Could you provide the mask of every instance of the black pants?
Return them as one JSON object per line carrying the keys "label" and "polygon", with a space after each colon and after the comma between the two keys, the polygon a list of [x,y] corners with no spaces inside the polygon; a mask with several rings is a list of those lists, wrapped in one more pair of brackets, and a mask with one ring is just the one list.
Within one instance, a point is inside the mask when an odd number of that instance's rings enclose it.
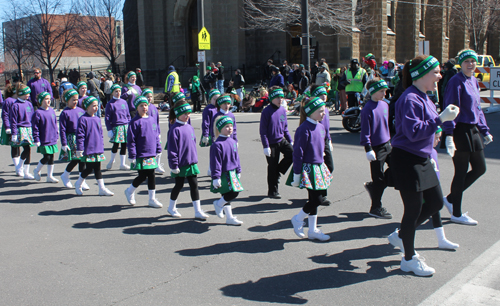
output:
{"label": "black pants", "polygon": [[23,151],[20,156],[20,158],[22,161],[23,159],[25,164],[29,164],[31,160],[30,161],[31,153],[31,149],[29,145],[24,145],[26,146],[21,146],[23,147]]}
{"label": "black pants", "polygon": [[[293,162],[293,148],[291,144],[284,138],[281,141],[275,144],[270,144],[271,155],[270,157],[266,157],[268,165],[268,174],[267,178],[268,184],[268,195],[272,195],[278,193],[278,181],[281,174],[285,174]],[[280,162],[280,153],[283,153],[283,158]]]}
{"label": "black pants", "polygon": [[54,154],[44,154],[42,159],[40,161],[43,165],[47,164],[49,165],[53,165],[54,163]]}
{"label": "black pants", "polygon": [[230,201],[234,200],[239,194],[239,192],[230,191],[224,194],[223,195],[224,200],[227,202],[225,205],[230,205]]}
{"label": "black pants", "polygon": [[120,144],[120,155],[126,155],[127,143],[113,143],[112,149],[111,151],[116,154],[118,152],[118,148]]}
{"label": "black pants", "polygon": [[371,196],[372,200],[371,209],[382,207],[381,199],[384,191],[388,185],[387,183],[388,179],[386,176],[390,175],[390,171],[385,171],[384,169],[386,163],[389,167],[390,159],[390,155],[392,148],[389,142],[381,145],[371,147],[378,158],[374,161],[370,162],[370,166],[372,182],[372,189]]}
{"label": "black pants", "polygon": [[78,163],[79,166],[79,172],[82,173],[85,169],[85,167],[86,163],[81,161],[75,160],[73,160],[69,162],[66,168],[67,173],[68,172],[71,172]]}
{"label": "black pants", "polygon": [[148,181],[148,190],[154,190],[156,189],[155,180],[155,169],[148,169],[146,170],[138,170],[138,176],[133,180],[132,184],[135,188],[139,187],[139,185],[147,179]]}
{"label": "black pants", "polygon": [[201,112],[201,104],[202,96],[198,93],[192,93],[191,95],[191,99],[193,106],[193,112]]}
{"label": "black pants", "polygon": [[430,217],[439,212],[443,206],[443,199],[441,187],[442,186],[438,185],[431,188],[420,192],[407,190],[400,190],[400,192],[404,206],[404,214],[401,223],[401,228],[399,232],[399,236],[403,241],[405,252],[405,260],[411,260],[414,253],[414,241],[416,228]]}
{"label": "black pants", "polygon": [[102,179],[101,166],[101,162],[87,162],[84,170],[81,174],[81,177],[85,179],[90,174],[94,171],[94,173],[96,180]]}
{"label": "black pants", "polygon": [[348,94],[347,92],[348,103],[348,108],[358,106],[358,100],[356,94],[358,93],[354,92],[350,92]]}
{"label": "black pants", "polygon": [[179,194],[184,185],[185,180],[186,178],[190,187],[190,193],[192,201],[196,201],[200,199],[199,196],[198,184],[197,180],[197,176],[189,176],[185,177],[175,177],[175,184],[173,189],[172,190],[170,198],[172,200],[177,200]]}
{"label": "black pants", "polygon": [[20,148],[18,147],[11,147],[11,156],[12,158],[19,157],[20,155]]}
{"label": "black pants", "polygon": [[317,208],[322,202],[324,197],[326,197],[326,190],[315,190],[307,189],[308,193],[308,202],[304,205],[303,210],[306,213],[310,215],[317,215]]}

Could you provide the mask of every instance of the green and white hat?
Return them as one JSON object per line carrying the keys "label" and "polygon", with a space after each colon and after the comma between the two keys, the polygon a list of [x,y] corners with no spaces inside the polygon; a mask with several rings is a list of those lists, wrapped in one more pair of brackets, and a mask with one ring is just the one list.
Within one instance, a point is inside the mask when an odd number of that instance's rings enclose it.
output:
{"label": "green and white hat", "polygon": [[221,95],[220,91],[216,89],[212,89],[209,93],[209,100],[211,101],[213,96],[217,95]]}
{"label": "green and white hat", "polygon": [[[413,81],[419,79],[429,72],[433,70],[434,68],[438,67],[440,63],[439,62],[436,58],[432,56],[429,56],[419,64],[412,68],[410,68],[410,73]],[[410,60],[410,67],[412,63],[412,60]]]}
{"label": "green and white hat", "polygon": [[64,99],[65,101],[69,101],[69,100],[72,96],[77,95],[78,97],[78,93],[75,89],[71,89],[67,91],[64,95]]}
{"label": "green and white hat", "polygon": [[142,92],[142,96],[147,96],[145,95],[150,94],[154,95],[151,89],[147,88],[145,88]]}
{"label": "green and white hat", "polygon": [[131,71],[126,75],[129,80],[132,76],[136,76],[136,73],[132,71]]}
{"label": "green and white hat", "polygon": [[140,104],[145,103],[149,105],[148,99],[143,96],[139,96],[135,98],[134,103],[134,107],[137,109]]}
{"label": "green and white hat", "polygon": [[318,97],[316,97],[308,101],[304,107],[304,110],[307,116],[309,116],[315,112],[316,110],[325,105],[325,102],[320,98]]}
{"label": "green and white hat", "polygon": [[87,86],[87,83],[83,81],[81,81],[77,83],[77,87],[78,91],[82,86]]}
{"label": "green and white hat", "polygon": [[174,104],[183,99],[185,99],[185,95],[181,92],[180,92],[176,94],[172,97],[172,100],[173,104]]}
{"label": "green and white hat", "polygon": [[186,104],[178,105],[180,106],[174,108],[174,112],[176,117],[178,117],[186,113],[191,113],[192,111],[192,109],[189,103],[184,103]]}
{"label": "green and white hat", "polygon": [[86,110],[88,107],[89,106],[94,102],[98,102],[97,98],[96,98],[92,96],[90,96],[86,97],[83,101],[83,105]]}
{"label": "green and white hat", "polygon": [[371,95],[383,89],[387,89],[388,87],[387,83],[383,80],[381,80],[371,84],[368,88],[368,90],[370,94]]}
{"label": "green and white hat", "polygon": [[229,104],[231,103],[231,99],[230,96],[226,95],[222,95],[224,96],[220,96],[216,101],[219,106],[225,103],[229,103]]}
{"label": "green and white hat", "polygon": [[476,52],[472,50],[464,50],[458,54],[458,62],[460,66],[461,66],[464,61],[469,58],[473,58],[477,63],[478,61],[478,56]]}
{"label": "green and white hat", "polygon": [[284,93],[283,89],[279,88],[272,90],[269,95],[269,100],[272,101],[276,98],[280,98],[278,97],[284,98]]}
{"label": "green and white hat", "polygon": [[26,95],[31,93],[31,91],[30,87],[27,86],[23,88],[18,91],[17,95],[18,97],[21,96]]}
{"label": "green and white hat", "polygon": [[323,86],[319,86],[312,92],[312,96],[314,97],[318,97],[322,95],[327,95],[328,93],[327,94],[327,89]]}
{"label": "green and white hat", "polygon": [[116,89],[120,89],[121,91],[121,86],[118,84],[113,84],[110,89],[112,94]]}
{"label": "green and white hat", "polygon": [[233,124],[233,122],[231,118],[227,116],[221,116],[217,118],[216,121],[215,125],[219,132],[223,129],[222,128],[228,124]]}
{"label": "green and white hat", "polygon": [[40,105],[42,102],[45,98],[46,97],[51,95],[47,92],[41,92],[41,93],[37,95],[37,99]]}

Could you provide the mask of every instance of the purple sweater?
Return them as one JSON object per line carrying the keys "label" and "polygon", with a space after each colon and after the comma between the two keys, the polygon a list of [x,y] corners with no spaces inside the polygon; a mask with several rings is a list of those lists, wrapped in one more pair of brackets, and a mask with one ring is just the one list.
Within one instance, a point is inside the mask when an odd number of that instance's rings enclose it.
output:
{"label": "purple sweater", "polygon": [[241,169],[239,157],[237,147],[237,142],[233,138],[229,137],[219,136],[210,148],[210,167],[211,171],[212,179],[219,179],[222,173],[233,170],[237,173],[241,173]]}
{"label": "purple sweater", "polygon": [[217,112],[217,108],[214,105],[210,104],[205,107],[205,108],[202,114],[202,126],[201,124],[202,131],[202,137],[214,136],[213,135],[213,123],[214,117]]}
{"label": "purple sweater", "polygon": [[261,141],[264,148],[268,148],[271,144],[275,144],[281,141],[285,137],[291,144],[292,139],[290,134],[288,130],[286,110],[282,107],[278,107],[272,103],[264,109],[261,114],[260,123],[260,131]]}
{"label": "purple sweater", "polygon": [[313,123],[308,120],[306,120],[298,127],[295,133],[295,140],[293,149],[293,172],[297,174],[301,173],[303,163],[318,164],[322,164],[324,161],[324,156],[326,136],[326,132],[324,126],[320,123]]}
{"label": "purple sweater", "polygon": [[11,97],[10,97],[8,98],[7,98],[3,104],[2,109],[2,119],[3,125],[5,128],[6,129],[10,129],[10,114],[12,106],[16,101],[17,100]]}
{"label": "purple sweater", "polygon": [[237,130],[235,117],[233,113],[229,111],[228,112],[224,114],[223,112],[219,111],[218,111],[214,117],[214,119],[220,116],[227,116],[231,118],[233,122],[233,133],[231,134],[231,138],[232,138],[237,142],[238,142],[237,135]]}
{"label": "purple sweater", "polygon": [[86,111],[83,105],[83,101],[87,96],[88,95],[83,95],[85,96],[79,97],[77,105],[77,107],[81,107],[80,108],[85,110]]}
{"label": "purple sweater", "polygon": [[83,155],[87,155],[98,154],[104,153],[104,144],[102,127],[100,118],[96,116],[91,116],[87,113],[86,113],[80,117],[78,121],[78,126],[76,135],[76,139],[77,151],[83,151]]}
{"label": "purple sweater", "polygon": [[31,102],[35,104],[39,104],[38,103],[36,98],[39,93],[44,92],[48,92],[53,99],[53,95],[52,88],[49,81],[41,77],[38,81],[36,78],[33,78],[28,81],[27,86],[31,88],[30,98]]}
{"label": "purple sweater", "polygon": [[453,131],[458,122],[477,125],[480,132],[485,136],[489,135],[489,129],[480,104],[480,91],[477,79],[473,76],[467,77],[462,73],[458,73],[449,80],[444,96],[443,107],[446,107],[450,104],[454,104],[460,108],[460,112],[455,120],[443,123],[443,130],[448,135],[453,135]]}
{"label": "purple sweater", "polygon": [[160,141],[157,133],[154,129],[154,120],[149,116],[145,118],[138,116],[136,116],[130,121],[127,133],[127,144],[129,156],[131,159],[155,157],[161,150]]}
{"label": "purple sweater", "polygon": [[148,109],[148,116],[152,118],[153,118],[154,124],[156,124],[156,130],[159,136],[161,134],[159,118],[159,114],[158,110],[154,104],[149,104]]}
{"label": "purple sweater", "polygon": [[326,134],[328,141],[331,141],[330,130],[329,112],[329,111],[328,107],[325,107],[325,114],[323,119],[320,123],[325,127]]}
{"label": "purple sweater", "polygon": [[31,127],[31,120],[34,113],[33,105],[28,101],[23,102],[18,99],[12,106],[10,116],[10,123],[12,135],[18,135],[18,127]]}
{"label": "purple sweater", "polygon": [[405,91],[397,101],[395,107],[395,125],[396,133],[392,140],[392,146],[406,151],[412,154],[425,158],[429,157],[432,151],[435,132],[442,123],[437,113],[434,103],[428,98],[427,94],[422,92],[412,85],[408,88]]}
{"label": "purple sweater", "polygon": [[105,122],[107,130],[112,130],[115,126],[125,125],[129,123],[131,119],[129,109],[126,101],[122,99],[117,99],[113,98],[106,104],[105,118]]}
{"label": "purple sweater", "polygon": [[57,144],[58,137],[57,122],[55,111],[50,107],[46,110],[40,108],[36,110],[32,118],[32,130],[34,142],[36,143],[40,142],[42,146],[48,146]]}
{"label": "purple sweater", "polygon": [[196,143],[196,137],[194,129],[189,123],[183,124],[176,121],[169,130],[168,137],[168,160],[170,169],[174,169],[198,163]]}
{"label": "purple sweater", "polygon": [[86,112],[78,106],[73,109],[66,107],[61,113],[59,119],[59,130],[61,145],[63,146],[67,146],[67,134],[76,134],[77,131],[78,119]]}
{"label": "purple sweater", "polygon": [[[134,101],[136,97],[141,95],[142,91],[140,87],[136,85],[130,85],[128,84],[123,87],[121,93],[122,91],[121,99],[126,100],[128,105],[129,110],[135,110]],[[130,90],[129,89],[133,92],[130,95],[126,93]],[[136,93],[138,94],[136,96],[135,92]]]}
{"label": "purple sweater", "polygon": [[362,109],[361,114],[361,123],[360,144],[366,147],[367,152],[371,150],[371,146],[375,146],[383,144],[390,140],[390,134],[388,122],[389,105],[383,100],[376,102],[369,100]]}

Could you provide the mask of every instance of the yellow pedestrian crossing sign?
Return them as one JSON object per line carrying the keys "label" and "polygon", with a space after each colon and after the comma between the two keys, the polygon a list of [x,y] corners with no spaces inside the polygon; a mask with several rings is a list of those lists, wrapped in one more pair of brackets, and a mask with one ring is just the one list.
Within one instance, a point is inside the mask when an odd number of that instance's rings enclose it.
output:
{"label": "yellow pedestrian crossing sign", "polygon": [[206,28],[204,26],[199,33],[198,36],[199,51],[200,50],[210,50],[210,35]]}

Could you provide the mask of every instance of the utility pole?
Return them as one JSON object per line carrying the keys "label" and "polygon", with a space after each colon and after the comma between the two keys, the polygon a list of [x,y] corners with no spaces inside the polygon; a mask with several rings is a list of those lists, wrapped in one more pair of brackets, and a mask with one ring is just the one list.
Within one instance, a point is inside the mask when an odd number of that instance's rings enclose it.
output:
{"label": "utility pole", "polygon": [[310,50],[309,27],[308,22],[309,24],[308,11],[308,0],[302,0],[301,3],[301,8],[302,30],[302,62],[306,69],[309,70],[310,68]]}
{"label": "utility pole", "polygon": [[[198,32],[199,32],[203,29],[204,25],[204,0],[198,0]],[[202,72],[200,76],[200,81],[202,81],[202,78],[205,76],[206,72],[206,50],[205,52],[205,57],[204,61],[200,64],[202,65],[201,70]]]}

